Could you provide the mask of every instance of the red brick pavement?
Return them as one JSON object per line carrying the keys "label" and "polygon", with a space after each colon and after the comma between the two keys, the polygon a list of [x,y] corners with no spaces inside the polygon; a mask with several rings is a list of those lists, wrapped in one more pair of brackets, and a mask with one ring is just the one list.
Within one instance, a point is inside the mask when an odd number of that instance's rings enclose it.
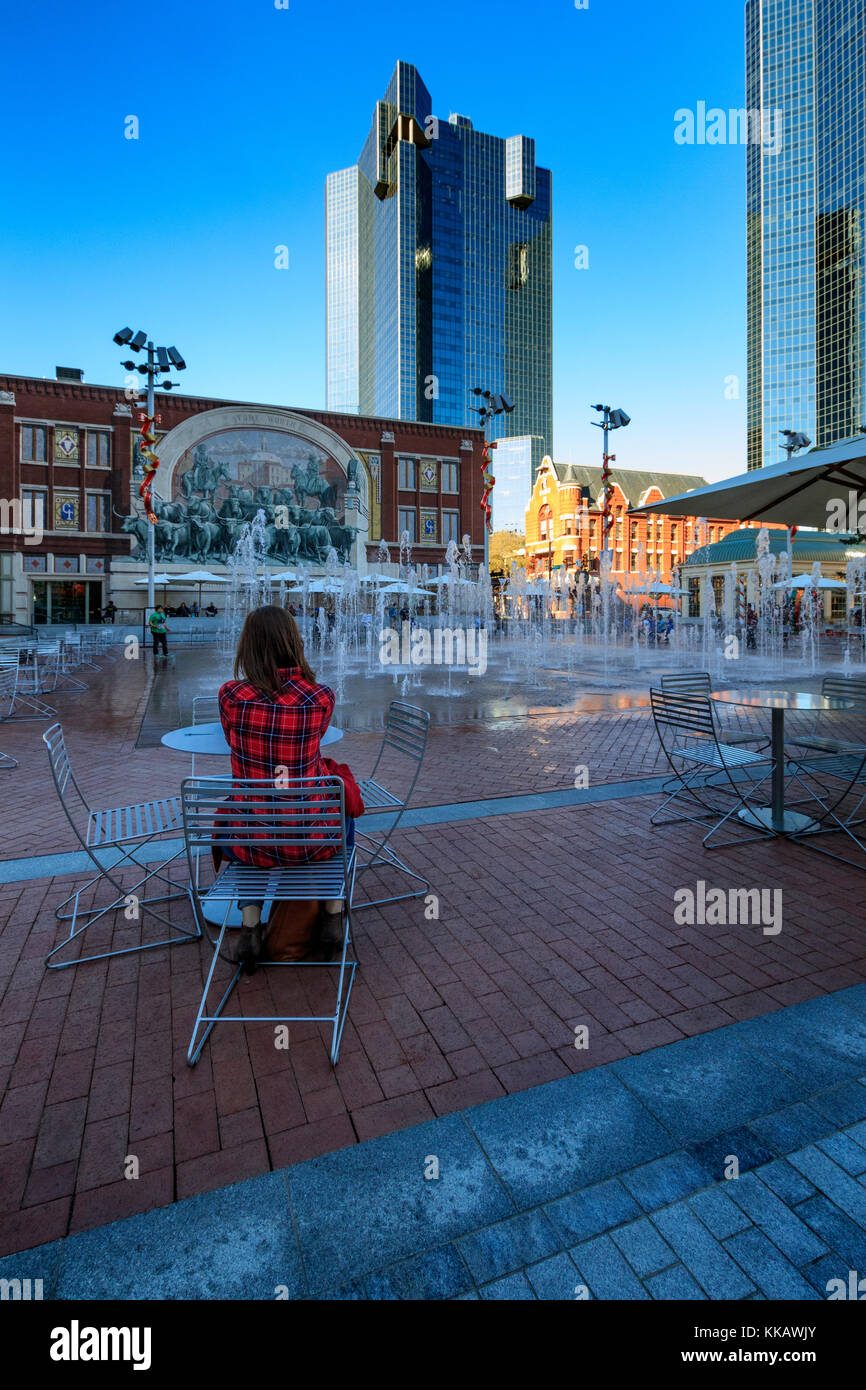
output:
{"label": "red brick pavement", "polygon": [[[866,924],[859,876],[780,841],[705,853],[696,827],[652,831],[653,796],[554,811],[448,823],[400,834],[400,850],[431,879],[439,915],[428,919],[422,900],[357,914],[355,935],[360,964],[338,1068],[331,1068],[323,1029],[313,1024],[291,1025],[289,1051],[277,1050],[268,1024],[216,1027],[196,1068],[184,1057],[209,954],[203,942],[46,973],[43,958],[62,933],[53,910],[81,879],[61,878],[0,884],[0,1253],[24,1248],[681,1038],[866,980]],[[434,731],[418,804],[571,785],[574,766],[584,761],[605,781],[657,770],[645,714],[608,717],[533,719]],[[117,664],[86,697],[59,697],[84,786],[103,804],[176,790],[186,760],[166,750],[136,751],[133,746],[143,708],[140,673]],[[6,856],[73,847],[47,786],[39,724],[5,725],[0,744],[25,759],[8,783],[23,814],[4,825]],[[758,926],[676,927],[673,892],[700,878],[717,887],[782,887],[785,918],[780,936],[765,936]],[[271,969],[240,982],[235,998],[244,1013],[324,1011],[332,972]],[[109,923],[93,931],[91,946],[135,944],[139,927]],[[340,753],[362,771],[379,735],[347,737]],[[589,1048],[574,1047],[578,1024],[589,1028]],[[139,1177],[126,1177],[133,1158]]]}
{"label": "red brick pavement", "polygon": [[[7,983],[0,1007],[0,1253],[26,1247],[628,1055],[866,980],[866,929],[858,879],[786,844],[754,845],[711,855],[700,850],[697,830],[650,830],[651,797],[539,815],[504,816],[405,832],[400,848],[430,876],[439,917],[428,921],[423,900],[357,914],[359,969],[338,1068],[331,1069],[324,1033],[316,1024],[291,1024],[289,1050],[277,1050],[268,1024],[217,1027],[196,1068],[184,1060],[208,952],[200,943],[48,973],[42,959],[58,935],[52,909],[71,887],[69,878],[7,885],[0,892],[0,968]],[[673,922],[673,891],[702,877],[715,886],[782,887],[784,931],[772,938],[755,926],[677,928]],[[326,971],[269,970],[241,982],[235,996],[243,1013],[314,1012],[326,1007]],[[94,930],[95,942],[133,944],[138,927]],[[589,1027],[589,1049],[574,1048],[574,1028]],[[123,1176],[130,1155],[138,1160],[138,1179]],[[821,894],[815,894],[816,863],[821,865]]]}

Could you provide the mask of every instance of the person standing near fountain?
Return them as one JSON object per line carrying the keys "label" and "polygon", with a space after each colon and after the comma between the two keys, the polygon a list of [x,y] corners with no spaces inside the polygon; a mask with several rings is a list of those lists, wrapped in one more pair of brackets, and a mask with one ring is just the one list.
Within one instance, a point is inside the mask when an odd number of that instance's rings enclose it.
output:
{"label": "person standing near fountain", "polygon": [[[354,818],[365,811],[359,788],[349,769],[322,756],[319,743],[329,725],[335,704],[334,691],[318,683],[304,655],[303,641],[293,616],[278,606],[264,606],[250,612],[244,620],[234,664],[235,679],[222,685],[218,696],[221,722],[230,748],[233,777],[269,780],[340,776],[344,782],[348,846],[354,845]],[[334,857],[334,842],[326,842],[320,851],[310,852],[294,845],[258,850],[251,846],[221,847],[224,856],[241,863],[270,868],[279,863],[303,862]],[[243,926],[235,958],[251,974],[263,950],[262,901],[240,902]],[[323,958],[330,959],[343,942],[343,900],[328,900],[320,904],[318,929]]]}

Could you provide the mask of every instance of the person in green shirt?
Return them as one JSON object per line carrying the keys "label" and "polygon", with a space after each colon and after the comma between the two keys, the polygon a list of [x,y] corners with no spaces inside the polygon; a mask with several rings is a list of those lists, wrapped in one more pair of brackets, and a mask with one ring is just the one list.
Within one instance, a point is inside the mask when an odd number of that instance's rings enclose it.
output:
{"label": "person in green shirt", "polygon": [[163,656],[168,657],[167,644],[167,630],[166,618],[163,605],[157,605],[155,610],[149,618],[149,625],[153,638],[153,648],[155,657],[160,654],[160,649]]}

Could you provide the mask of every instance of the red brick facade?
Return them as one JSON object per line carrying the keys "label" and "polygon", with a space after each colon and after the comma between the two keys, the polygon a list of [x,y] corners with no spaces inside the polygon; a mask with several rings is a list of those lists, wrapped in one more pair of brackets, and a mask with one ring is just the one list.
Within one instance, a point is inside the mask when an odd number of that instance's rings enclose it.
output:
{"label": "red brick facade", "polygon": [[[134,434],[142,404],[127,401],[123,389],[50,379],[0,375],[0,498],[8,504],[22,498],[22,489],[38,489],[44,500],[44,537],[38,546],[13,533],[5,508],[0,527],[0,612],[23,618],[28,571],[49,578],[73,575],[99,584],[102,603],[112,591],[111,566],[130,557],[133,539],[122,532],[115,512],[129,513]],[[288,411],[295,419],[317,422],[337,435],[359,459],[367,473],[370,513],[364,554],[355,554],[359,568],[376,567],[380,538],[388,544],[393,562],[398,558],[401,510],[415,513],[412,559],[435,570],[444,563],[449,528],[459,540],[468,533],[477,558],[483,548],[483,520],[480,508],[482,431],[470,427],[457,428],[163,393],[157,393],[158,435],[164,436],[189,419],[225,407],[253,411]],[[414,488],[398,491],[398,459],[415,459],[415,468],[406,470],[406,482],[414,472]],[[93,500],[93,493],[107,497],[108,530],[99,530],[107,504]],[[423,521],[432,527],[435,539],[421,539]],[[442,491],[445,480],[457,491]]]}

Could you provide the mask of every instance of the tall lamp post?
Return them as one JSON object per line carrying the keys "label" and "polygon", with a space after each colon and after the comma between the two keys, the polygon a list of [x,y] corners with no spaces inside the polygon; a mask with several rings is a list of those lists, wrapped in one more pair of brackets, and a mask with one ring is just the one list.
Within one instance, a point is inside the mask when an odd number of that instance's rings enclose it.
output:
{"label": "tall lamp post", "polygon": [[603,550],[608,549],[608,537],[613,525],[613,520],[610,510],[610,464],[615,461],[615,457],[609,453],[609,435],[611,430],[628,426],[631,420],[623,409],[613,409],[605,405],[597,404],[590,407],[602,414],[602,420],[590,422],[603,431],[604,445],[602,475],[603,493],[602,504],[604,543]]}
{"label": "tall lamp post", "polygon": [[[474,395],[483,397],[484,403],[479,407],[471,407],[472,413],[478,413],[480,425],[485,431],[489,420],[498,415],[514,413],[515,405],[505,395],[476,387],[472,390]],[[485,494],[481,504],[485,511],[484,528],[484,572],[489,578],[489,535],[491,530],[489,496],[495,481],[488,472],[490,462],[489,450],[497,446],[487,439],[484,454]]]}
{"label": "tall lamp post", "polygon": [[141,435],[144,445],[142,452],[145,462],[145,478],[139,490],[149,522],[147,551],[148,569],[147,607],[152,613],[155,601],[154,588],[155,562],[155,531],[156,517],[152,504],[152,481],[158,467],[158,458],[153,451],[155,415],[154,388],[169,390],[180,384],[169,380],[157,382],[157,376],[168,376],[175,369],[179,372],[185,370],[186,364],[176,347],[155,346],[143,330],[134,334],[127,326],[114,335],[113,340],[118,346],[127,347],[137,354],[146,348],[146,361],[138,364],[131,359],[120,364],[128,371],[136,371],[146,378],[146,414],[142,421]]}

